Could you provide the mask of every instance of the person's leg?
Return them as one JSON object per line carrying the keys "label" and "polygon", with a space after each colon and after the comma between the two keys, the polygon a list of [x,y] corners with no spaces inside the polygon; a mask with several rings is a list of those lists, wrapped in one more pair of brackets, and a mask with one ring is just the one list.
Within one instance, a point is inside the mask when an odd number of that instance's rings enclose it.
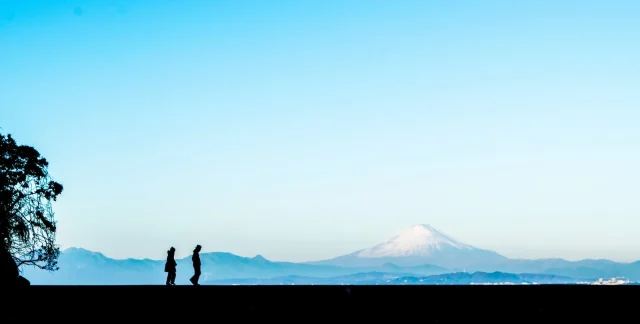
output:
{"label": "person's leg", "polygon": [[170,285],[171,283],[171,274],[172,274],[171,272],[167,272],[167,274],[166,285]]}
{"label": "person's leg", "polygon": [[194,275],[190,278],[190,282],[194,285],[198,285],[198,282],[200,274],[200,268],[194,265]]}
{"label": "person's leg", "polygon": [[171,274],[171,278],[170,283],[171,285],[175,285],[176,273],[177,272],[172,272]]}
{"label": "person's leg", "polygon": [[201,273],[200,269],[198,269],[195,275],[194,280],[195,285],[198,285],[199,278],[201,274]]}

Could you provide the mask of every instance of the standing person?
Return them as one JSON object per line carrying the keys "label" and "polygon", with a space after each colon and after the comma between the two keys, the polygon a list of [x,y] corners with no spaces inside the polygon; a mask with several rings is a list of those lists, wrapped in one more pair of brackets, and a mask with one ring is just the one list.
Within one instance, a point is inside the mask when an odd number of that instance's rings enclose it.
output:
{"label": "standing person", "polygon": [[193,252],[192,260],[193,262],[194,272],[194,276],[191,277],[190,280],[193,285],[198,286],[198,281],[201,274],[201,263],[199,253],[201,250],[201,246],[197,245]]}
{"label": "standing person", "polygon": [[177,262],[175,260],[175,248],[171,247],[169,251],[167,251],[167,260],[165,266],[165,272],[168,272],[167,276],[166,285],[168,286],[175,285],[176,273]]}

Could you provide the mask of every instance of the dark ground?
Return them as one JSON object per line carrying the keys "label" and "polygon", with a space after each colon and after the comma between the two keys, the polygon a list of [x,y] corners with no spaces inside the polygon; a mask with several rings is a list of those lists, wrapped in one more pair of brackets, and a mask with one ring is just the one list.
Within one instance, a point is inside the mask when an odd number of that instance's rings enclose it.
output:
{"label": "dark ground", "polygon": [[496,321],[514,323],[531,320],[544,322],[603,321],[607,323],[638,322],[637,314],[640,286],[615,286],[542,285],[538,286],[197,286],[30,286],[11,293],[16,301],[24,301],[11,308],[16,311],[24,309],[34,313],[40,308],[56,310],[48,316],[63,321],[81,320],[93,322],[107,320],[112,322],[177,320],[182,323],[192,319],[200,323],[238,322],[248,319],[306,322],[354,320],[379,321],[396,321],[402,318],[423,323],[435,323],[465,321]]}

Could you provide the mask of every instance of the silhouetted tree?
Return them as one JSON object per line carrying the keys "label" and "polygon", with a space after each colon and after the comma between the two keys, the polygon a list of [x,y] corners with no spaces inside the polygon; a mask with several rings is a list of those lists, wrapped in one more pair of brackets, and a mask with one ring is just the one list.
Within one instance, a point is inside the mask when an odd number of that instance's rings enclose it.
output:
{"label": "silhouetted tree", "polygon": [[60,251],[55,242],[56,230],[56,224],[51,204],[61,193],[63,189],[62,185],[52,180],[48,173],[48,161],[33,147],[17,144],[10,134],[4,135],[0,133],[0,252],[9,252],[18,267],[22,265],[32,265],[44,270],[54,271],[58,269],[57,262]]}

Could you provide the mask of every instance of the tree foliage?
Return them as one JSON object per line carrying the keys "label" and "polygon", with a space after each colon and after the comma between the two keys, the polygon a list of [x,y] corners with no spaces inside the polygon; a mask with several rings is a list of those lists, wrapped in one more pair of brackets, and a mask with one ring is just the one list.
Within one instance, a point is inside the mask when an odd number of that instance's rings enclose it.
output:
{"label": "tree foliage", "polygon": [[17,144],[10,134],[4,135],[0,133],[0,240],[1,248],[10,252],[18,266],[25,265],[35,266],[41,269],[52,271],[58,270],[57,261],[60,251],[55,242],[56,234],[56,224],[52,207],[52,202],[62,193],[63,187],[60,183],[54,182],[48,173],[48,161],[33,147]]}

